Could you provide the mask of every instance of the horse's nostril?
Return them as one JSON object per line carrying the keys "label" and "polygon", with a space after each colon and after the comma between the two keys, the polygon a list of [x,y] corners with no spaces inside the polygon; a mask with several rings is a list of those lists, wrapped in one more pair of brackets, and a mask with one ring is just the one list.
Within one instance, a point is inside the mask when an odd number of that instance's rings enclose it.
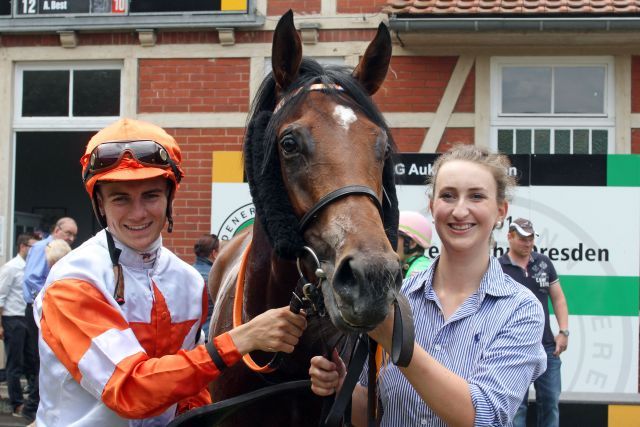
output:
{"label": "horse's nostril", "polygon": [[362,272],[358,272],[358,266],[353,264],[357,264],[352,257],[345,257],[340,263],[336,271],[334,278],[334,283],[341,288],[342,291],[357,290],[357,286],[363,277]]}

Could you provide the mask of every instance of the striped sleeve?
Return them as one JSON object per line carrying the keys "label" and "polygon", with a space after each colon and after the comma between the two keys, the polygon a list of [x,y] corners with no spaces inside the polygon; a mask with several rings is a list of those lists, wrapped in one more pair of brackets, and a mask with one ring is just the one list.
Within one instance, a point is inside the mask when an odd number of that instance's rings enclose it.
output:
{"label": "striped sleeve", "polygon": [[485,351],[474,373],[468,380],[472,402],[476,412],[475,419],[475,426],[494,425],[506,425],[514,416],[530,383],[546,370],[546,355],[541,344],[544,322],[544,314],[540,303],[533,298],[527,298],[514,311],[506,324]]}
{"label": "striped sleeve", "polygon": [[[118,309],[108,303],[100,291],[88,283],[78,280],[66,279],[54,283],[48,287],[43,298],[40,324],[43,339],[77,382],[97,399],[124,418],[146,418],[160,414],[177,402],[191,398],[206,403],[206,396],[201,395],[209,382],[218,376],[219,372],[204,346],[200,345],[190,351],[180,350],[175,354],[150,359]],[[222,334],[213,341],[226,364],[231,365],[241,358],[228,334]]]}

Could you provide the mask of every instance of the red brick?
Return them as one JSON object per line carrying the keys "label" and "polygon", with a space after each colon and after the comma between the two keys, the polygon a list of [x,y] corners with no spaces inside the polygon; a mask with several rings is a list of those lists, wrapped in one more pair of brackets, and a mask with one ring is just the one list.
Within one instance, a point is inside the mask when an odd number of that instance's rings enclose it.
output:
{"label": "red brick", "polygon": [[471,69],[459,97],[453,112],[458,112],[471,113],[475,111],[475,66],[471,68]]}
{"label": "red brick", "polygon": [[631,79],[631,112],[636,113],[640,112],[640,56],[632,56]]}
{"label": "red brick", "polygon": [[143,59],[139,61],[139,88],[138,109],[139,113],[152,112],[247,112],[249,108],[249,60],[245,58],[225,58],[212,60],[205,58],[198,59]]}
{"label": "red brick", "polygon": [[279,16],[285,13],[295,5],[294,15],[303,14],[319,14],[321,10],[321,0],[297,0],[294,4],[289,0],[269,0],[267,6],[267,15],[271,16],[275,15]]}
{"label": "red brick", "polygon": [[436,152],[445,152],[455,145],[461,144],[470,145],[474,144],[474,128],[447,128],[444,133],[437,148]]}
{"label": "red brick", "polygon": [[391,132],[399,152],[419,152],[421,146],[424,140],[426,133],[426,129],[422,128],[392,128]]}
{"label": "red brick", "polygon": [[338,0],[337,5],[337,13],[355,13],[370,14],[379,13],[386,4],[388,2],[385,0]]}
{"label": "red brick", "polygon": [[640,129],[631,129],[631,153],[634,154],[640,154]]}
{"label": "red brick", "polygon": [[[193,244],[198,237],[210,231],[211,199],[211,182],[212,152],[218,150],[241,151],[244,129],[228,128],[194,128],[192,129],[166,129],[170,134],[174,136],[180,145],[183,157],[183,166],[186,175],[180,186],[174,205],[174,233],[164,233],[163,237],[166,246],[187,262],[193,262]],[[219,139],[227,141],[225,145],[220,144]]]}
{"label": "red brick", "polygon": [[[383,85],[373,98],[381,110],[387,112],[435,112],[439,105],[456,63],[458,57],[392,57],[389,73]],[[411,87],[413,89],[408,92],[407,87]]]}

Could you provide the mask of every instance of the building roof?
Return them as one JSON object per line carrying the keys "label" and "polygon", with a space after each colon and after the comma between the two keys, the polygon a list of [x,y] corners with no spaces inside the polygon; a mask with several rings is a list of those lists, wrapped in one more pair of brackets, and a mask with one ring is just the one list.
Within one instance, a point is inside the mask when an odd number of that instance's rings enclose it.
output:
{"label": "building roof", "polygon": [[573,16],[591,16],[595,15],[620,16],[627,16],[640,13],[640,0],[387,0],[387,4],[383,10],[386,14],[395,15],[402,15],[406,18],[419,18],[434,17],[438,15],[457,16],[461,15],[474,16],[506,15],[514,17],[518,16],[547,15],[562,17]]}

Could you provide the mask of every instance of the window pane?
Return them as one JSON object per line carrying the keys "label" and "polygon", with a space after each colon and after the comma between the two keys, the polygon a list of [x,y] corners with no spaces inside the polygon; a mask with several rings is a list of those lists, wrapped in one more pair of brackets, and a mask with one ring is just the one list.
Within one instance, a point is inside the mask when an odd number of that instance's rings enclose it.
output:
{"label": "window pane", "polygon": [[573,132],[573,154],[589,154],[589,130],[585,129],[575,129]]}
{"label": "window pane", "polygon": [[535,113],[551,113],[551,67],[504,67],[502,70],[502,112],[514,114]]}
{"label": "window pane", "polygon": [[183,0],[179,1],[171,0],[130,0],[130,12],[171,12],[176,11],[180,12],[191,11],[221,11],[221,0]]}
{"label": "window pane", "polygon": [[558,67],[554,69],[555,76],[554,97],[554,113],[573,113],[577,114],[582,113],[600,114],[604,113],[604,101],[605,71],[605,67]]}
{"label": "window pane", "polygon": [[607,151],[608,133],[606,130],[592,130],[592,154],[607,154],[608,150]]}
{"label": "window pane", "polygon": [[74,74],[73,103],[73,116],[119,116],[120,110],[120,70],[76,70]]}
{"label": "window pane", "polygon": [[0,0],[0,16],[3,15],[10,15],[11,13],[11,0]]}
{"label": "window pane", "polygon": [[534,132],[534,153],[539,154],[550,154],[550,129],[536,129]]}
{"label": "window pane", "polygon": [[554,154],[570,154],[570,130],[555,130],[554,134],[555,138],[555,145]]}
{"label": "window pane", "polygon": [[516,149],[515,154],[531,154],[531,135],[532,133],[530,129],[516,129]]}
{"label": "window pane", "polygon": [[47,71],[24,71],[22,88],[23,92],[22,107],[22,117],[39,116],[69,116],[69,70],[63,70],[57,71],[49,70]]}
{"label": "window pane", "polygon": [[513,131],[510,129],[498,129],[498,148],[499,152],[507,154],[513,154]]}

